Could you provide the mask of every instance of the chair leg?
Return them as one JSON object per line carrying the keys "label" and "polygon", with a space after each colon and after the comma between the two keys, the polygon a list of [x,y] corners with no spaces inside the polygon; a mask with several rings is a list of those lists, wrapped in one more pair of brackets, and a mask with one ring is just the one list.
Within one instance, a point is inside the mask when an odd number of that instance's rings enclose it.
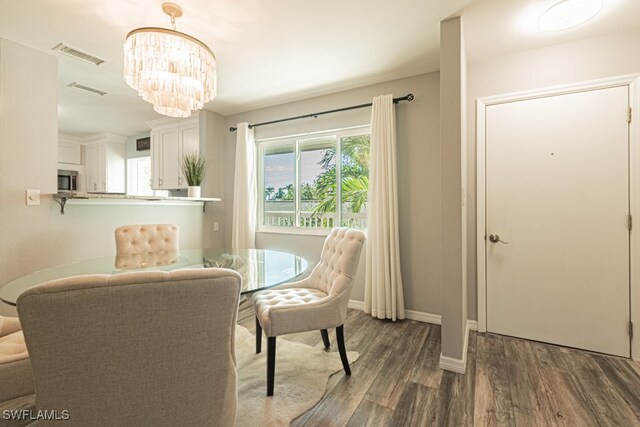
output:
{"label": "chair leg", "polygon": [[261,353],[262,333],[262,328],[258,319],[256,315],[255,321],[256,331],[256,354]]}
{"label": "chair leg", "polygon": [[330,348],[330,343],[327,329],[323,329],[319,332],[321,332],[323,342],[326,349]]}
{"label": "chair leg", "polygon": [[343,325],[336,327],[336,335],[338,346],[340,356],[343,366],[345,373],[350,376],[351,372],[346,352],[344,340],[344,336]]}
{"label": "chair leg", "polygon": [[273,396],[274,392],[275,363],[276,347],[276,337],[268,337],[267,340],[267,396]]}

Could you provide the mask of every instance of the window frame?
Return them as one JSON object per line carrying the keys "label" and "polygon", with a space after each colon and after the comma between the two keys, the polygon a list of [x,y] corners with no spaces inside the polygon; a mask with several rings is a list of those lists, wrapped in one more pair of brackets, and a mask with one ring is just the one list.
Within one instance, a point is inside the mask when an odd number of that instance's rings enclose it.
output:
{"label": "window frame", "polygon": [[[336,226],[342,226],[342,206],[340,202],[342,198],[342,151],[342,139],[350,136],[371,135],[371,126],[368,124],[359,126],[316,132],[256,140],[258,156],[257,160],[258,196],[258,207],[256,232],[262,233],[310,235],[326,236],[330,233],[331,228],[304,227],[299,225],[301,198],[299,187],[301,162],[300,149],[304,142],[322,139],[335,138],[336,152]],[[264,155],[267,148],[280,146],[293,143],[294,153],[294,175],[295,197],[294,219],[295,225],[291,227],[283,226],[264,225],[264,211],[265,205],[264,188]]]}
{"label": "window frame", "polygon": [[[138,171],[139,163],[144,160],[148,160],[149,164],[149,170],[151,175],[153,167],[151,156],[140,156],[136,157],[133,157],[126,159],[126,195],[146,197],[168,196],[170,195],[168,190],[156,190],[152,188],[151,179],[149,182],[149,186],[152,194],[140,194],[132,192],[133,188],[132,181],[134,176],[136,176],[136,182],[139,177]],[[134,168],[136,173],[134,175]]]}
{"label": "window frame", "polygon": [[[133,182],[135,178],[136,184],[138,184],[139,176],[139,171],[138,173],[139,164],[143,161],[149,161],[149,169],[151,170],[151,156],[141,156],[139,157],[133,157],[126,160],[126,195],[143,196],[153,196],[153,188],[150,195],[140,194],[136,191],[134,193],[134,187]],[[136,185],[135,191],[140,187]]]}

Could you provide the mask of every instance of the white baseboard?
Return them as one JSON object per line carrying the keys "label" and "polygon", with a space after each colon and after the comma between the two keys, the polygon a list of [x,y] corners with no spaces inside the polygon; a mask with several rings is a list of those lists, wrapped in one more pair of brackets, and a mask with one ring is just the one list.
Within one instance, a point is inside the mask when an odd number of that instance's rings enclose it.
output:
{"label": "white baseboard", "polygon": [[[419,311],[411,310],[405,310],[405,318],[411,320],[440,325],[441,323],[441,316],[437,314],[428,313]],[[348,308],[355,309],[362,311],[364,311],[364,302],[355,300],[349,300]]]}
{"label": "white baseboard", "polygon": [[[437,314],[430,313],[412,310],[405,310],[405,317],[408,319],[427,323],[441,325],[441,315]],[[348,308],[364,311],[364,302],[355,300],[349,300]],[[470,331],[478,331],[478,324],[476,320],[468,320],[467,323]]]}
{"label": "white baseboard", "polygon": [[405,317],[408,319],[432,324],[441,325],[441,315],[423,312],[411,310],[405,310]]}
{"label": "white baseboard", "polygon": [[[440,368],[458,373],[465,373],[466,369],[467,356],[469,336],[470,331],[478,331],[478,324],[476,320],[467,320],[465,330],[463,353],[463,359],[457,359],[441,355],[439,364]],[[433,324],[441,325],[441,315],[411,310],[405,310],[405,318],[412,320]],[[349,300],[348,308],[364,311],[364,301]]]}
{"label": "white baseboard", "polygon": [[348,308],[364,311],[364,301],[350,300],[349,299]]}
{"label": "white baseboard", "polygon": [[457,359],[444,356],[441,354],[440,356],[439,367],[444,370],[451,371],[457,373],[464,374],[466,371],[466,360]]}
{"label": "white baseboard", "polygon": [[462,359],[458,359],[440,355],[439,368],[454,372],[463,374],[466,372],[466,368],[468,348],[469,334],[471,330],[477,330],[477,321],[471,320],[467,320],[465,328],[464,341]]}

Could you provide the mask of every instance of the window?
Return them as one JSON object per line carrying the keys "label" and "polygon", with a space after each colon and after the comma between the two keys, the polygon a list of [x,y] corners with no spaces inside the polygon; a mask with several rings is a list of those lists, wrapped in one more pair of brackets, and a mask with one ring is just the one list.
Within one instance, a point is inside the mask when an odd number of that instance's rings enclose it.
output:
{"label": "window", "polygon": [[263,231],[274,230],[320,230],[343,226],[366,229],[370,132],[369,128],[361,128],[317,134],[310,136],[274,139],[259,142],[260,210],[259,229]]}
{"label": "window", "polygon": [[150,186],[151,172],[151,168],[150,157],[142,157],[136,158],[128,159],[127,182],[127,194],[132,195],[153,195],[153,191]]}
{"label": "window", "polygon": [[153,190],[151,187],[151,159],[149,155],[145,157],[133,158],[127,160],[127,195],[152,196],[169,196],[170,194],[168,190]]}

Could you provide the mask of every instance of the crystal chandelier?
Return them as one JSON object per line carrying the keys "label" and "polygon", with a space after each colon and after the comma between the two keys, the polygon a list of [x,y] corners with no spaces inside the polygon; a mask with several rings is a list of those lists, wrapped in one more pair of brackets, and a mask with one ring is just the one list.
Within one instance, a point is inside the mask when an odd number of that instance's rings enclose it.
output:
{"label": "crystal chandelier", "polygon": [[186,34],[176,31],[175,18],[182,16],[182,10],[179,5],[172,3],[162,3],[162,10],[171,17],[172,29],[149,27],[135,29],[128,34],[124,46],[124,77],[127,84],[138,92],[143,99],[152,104],[156,112],[171,117],[189,117],[193,110],[202,109],[205,103],[215,98],[217,91],[217,76],[215,55],[204,43]]}

